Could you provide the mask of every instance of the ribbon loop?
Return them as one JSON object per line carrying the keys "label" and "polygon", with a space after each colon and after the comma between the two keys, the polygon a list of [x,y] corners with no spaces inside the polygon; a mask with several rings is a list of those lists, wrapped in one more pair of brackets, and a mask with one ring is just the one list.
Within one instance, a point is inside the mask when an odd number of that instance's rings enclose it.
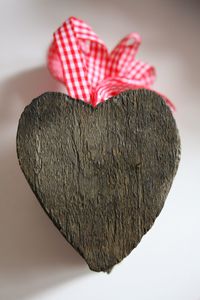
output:
{"label": "ribbon loop", "polygon": [[131,33],[121,40],[118,45],[114,48],[110,54],[108,63],[106,76],[126,76],[128,73],[131,66],[134,61],[134,59],[138,49],[141,42],[141,39],[138,33]]}
{"label": "ribbon loop", "polygon": [[[94,33],[91,27],[81,20],[71,16],[54,34],[54,39],[52,44],[49,49],[48,56],[48,66],[50,71],[54,77],[64,83],[70,96],[76,99],[80,99],[95,106],[99,103],[128,89],[146,88],[150,88],[154,81],[156,76],[154,67],[140,61],[135,60],[136,54],[141,43],[141,38],[138,33],[131,33],[121,40],[115,48],[109,53],[107,48],[103,41]],[[174,109],[174,106],[168,98],[164,97],[167,104]]]}
{"label": "ribbon loop", "polygon": [[63,80],[71,97],[83,99],[88,103],[90,102],[90,88],[88,80],[85,66],[83,53],[79,50],[79,46],[78,41],[76,35],[76,29],[75,31],[76,26],[72,17],[68,22],[64,22],[63,24],[57,31],[54,35],[54,40],[58,51],[58,55],[61,61],[63,72]]}

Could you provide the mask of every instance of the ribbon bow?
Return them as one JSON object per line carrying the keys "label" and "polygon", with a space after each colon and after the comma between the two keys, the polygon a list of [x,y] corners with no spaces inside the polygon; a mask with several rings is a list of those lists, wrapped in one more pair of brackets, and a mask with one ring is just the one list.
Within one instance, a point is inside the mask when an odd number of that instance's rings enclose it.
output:
{"label": "ribbon bow", "polygon": [[[81,20],[71,16],[54,34],[54,39],[49,49],[48,58],[48,66],[50,71],[55,78],[64,83],[70,96],[76,99],[80,99],[95,106],[99,103],[104,101],[118,94],[123,91],[131,89],[145,88],[149,89],[154,82],[155,78],[155,68],[134,58],[142,41],[138,33],[131,33],[121,40],[117,46],[110,53],[104,43],[93,31],[91,27]],[[173,109],[175,108],[171,101],[162,95],[167,104]]]}

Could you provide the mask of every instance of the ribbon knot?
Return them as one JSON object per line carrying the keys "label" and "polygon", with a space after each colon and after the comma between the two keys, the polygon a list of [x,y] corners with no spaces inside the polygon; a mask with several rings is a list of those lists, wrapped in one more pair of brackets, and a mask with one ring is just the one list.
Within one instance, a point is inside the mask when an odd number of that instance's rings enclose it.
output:
{"label": "ribbon knot", "polygon": [[[131,33],[121,40],[117,46],[109,53],[108,49],[104,43],[93,31],[91,27],[81,20],[71,16],[54,34],[54,39],[49,49],[48,58],[48,67],[53,76],[60,81],[65,84],[68,94],[73,98],[82,100],[95,106],[99,103],[104,101],[126,90],[132,89],[145,88],[149,89],[155,80],[155,68],[152,66],[139,60],[135,60],[136,54],[141,43],[141,39],[138,33]],[[169,106],[174,109],[173,103],[168,99],[162,95]]]}

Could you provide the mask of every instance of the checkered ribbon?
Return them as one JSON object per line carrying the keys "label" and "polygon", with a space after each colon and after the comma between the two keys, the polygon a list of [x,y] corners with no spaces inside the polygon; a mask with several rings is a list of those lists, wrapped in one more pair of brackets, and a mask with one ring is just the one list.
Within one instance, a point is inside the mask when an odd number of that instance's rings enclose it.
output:
{"label": "checkered ribbon", "polygon": [[[103,41],[94,33],[91,27],[81,20],[71,16],[54,34],[54,39],[49,49],[48,56],[48,67],[53,76],[60,81],[65,84],[68,94],[75,99],[80,99],[95,106],[99,103],[104,101],[118,94],[123,91],[131,89],[145,88],[149,89],[154,82],[155,78],[155,71],[154,67],[135,59],[136,54],[141,41],[141,39],[138,33],[131,33],[121,40],[119,44],[109,53],[107,48]],[[174,104],[168,99],[162,95],[168,105],[174,110]]]}

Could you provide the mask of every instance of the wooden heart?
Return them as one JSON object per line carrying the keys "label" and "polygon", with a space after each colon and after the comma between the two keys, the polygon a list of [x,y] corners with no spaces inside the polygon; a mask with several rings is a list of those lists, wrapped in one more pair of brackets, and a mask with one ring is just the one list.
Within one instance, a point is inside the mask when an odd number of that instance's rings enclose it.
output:
{"label": "wooden heart", "polygon": [[151,227],[163,206],[178,166],[180,151],[180,145],[179,136],[174,119],[170,110],[161,97],[154,92],[142,89],[133,91],[126,91],[101,104],[94,108],[81,101],[77,101],[61,93],[46,93],[35,99],[25,109],[20,118],[17,135],[17,150],[19,162],[23,172],[31,187],[47,214],[66,239],[84,258],[93,271],[108,271],[130,253],[137,245],[143,236]]}

